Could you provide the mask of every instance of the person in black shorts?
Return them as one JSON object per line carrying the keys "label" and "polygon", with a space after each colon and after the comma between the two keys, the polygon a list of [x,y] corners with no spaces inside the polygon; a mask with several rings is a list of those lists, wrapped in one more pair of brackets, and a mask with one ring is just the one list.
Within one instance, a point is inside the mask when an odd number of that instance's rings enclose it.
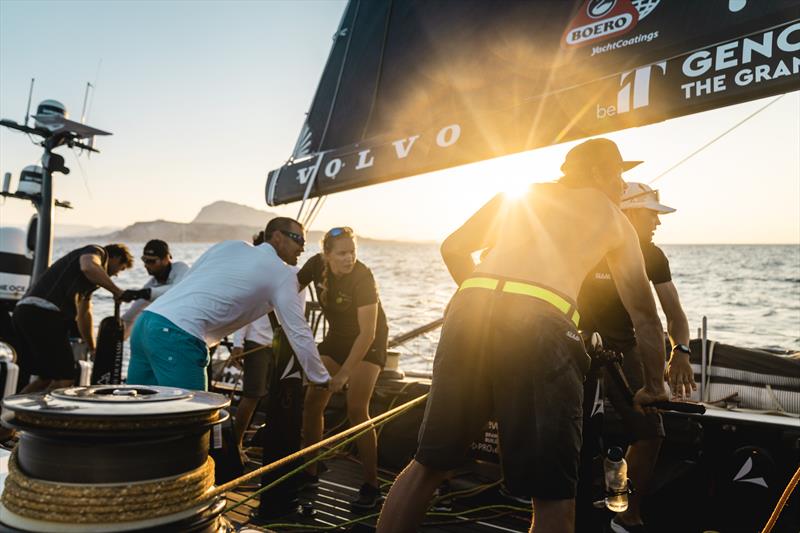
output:
{"label": "person in black shorts", "polygon": [[136,291],[124,291],[115,285],[110,278],[132,265],[132,256],[125,244],[111,244],[106,246],[90,245],[71,251],[51,265],[31,287],[23,298],[17,303],[12,318],[14,326],[26,348],[19,362],[23,375],[39,377],[22,389],[23,393],[68,386],[74,382],[75,372],[75,362],[69,338],[69,333],[73,320],[77,322],[78,329],[88,348],[89,352],[93,354],[95,346],[92,318],[91,295],[99,287],[105,288],[117,299],[128,301],[134,299]]}
{"label": "person in black shorts", "polygon": [[[667,320],[667,328],[672,347],[668,368],[671,391],[677,396],[689,395],[696,387],[690,362],[689,335],[688,323],[671,276],[669,262],[662,250],[652,242],[653,234],[660,223],[659,214],[673,213],[676,209],[660,204],[659,192],[642,183],[629,182],[622,197],[621,208],[637,232],[648,278],[652,284]],[[605,347],[623,354],[623,372],[630,389],[634,391],[641,387],[643,382],[642,360],[632,322],[620,299],[613,277],[604,258],[587,276],[578,297],[578,308],[581,314],[580,328],[585,332],[599,332]],[[644,412],[634,409],[614,381],[604,376],[603,387],[616,412],[621,416],[631,440],[626,457],[629,475],[636,490],[630,495],[628,510],[615,516],[610,525],[612,533],[638,532],[643,526],[641,511],[642,496],[646,493],[665,432],[659,411],[649,409]],[[586,391],[587,396],[595,397],[595,388]],[[595,409],[586,409],[587,415]]]}
{"label": "person in black shorts", "polygon": [[[666,399],[663,381],[665,355],[661,326],[645,273],[636,233],[618,207],[623,189],[622,172],[639,163],[623,160],[615,143],[607,139],[592,139],[570,149],[562,166],[565,175],[556,183],[535,183],[520,197],[496,195],[442,242],[442,259],[459,287],[446,312],[433,367],[433,375],[415,457],[396,479],[384,504],[377,527],[377,533],[404,533],[415,530],[424,518],[432,493],[456,466],[467,460],[469,446],[492,414],[497,421],[501,464],[506,486],[514,496],[532,498],[536,533],[574,531],[575,502],[582,431],[583,381],[591,363],[576,329],[579,318],[575,302],[581,283],[591,268],[605,256],[621,287],[620,294],[630,312],[641,345],[646,378],[633,400],[639,406]],[[475,253],[490,249],[476,268]]]}
{"label": "person in black shorts", "polygon": [[[325,235],[321,244],[322,252],[309,259],[297,274],[301,289],[312,282],[330,328],[318,349],[323,361],[332,376],[332,382],[349,383],[347,394],[347,410],[350,423],[354,425],[369,420],[369,404],[377,377],[385,363],[388,337],[387,320],[381,304],[373,275],[369,268],[356,259],[356,237],[350,227],[332,228]],[[380,498],[377,475],[377,438],[374,430],[357,439],[358,454],[364,467],[364,483],[352,505],[355,509],[370,509],[376,506]],[[332,394],[326,389],[309,387],[305,401],[303,427],[303,445],[307,446],[320,441],[324,426],[323,412]],[[317,483],[315,466],[306,473],[308,483]]]}

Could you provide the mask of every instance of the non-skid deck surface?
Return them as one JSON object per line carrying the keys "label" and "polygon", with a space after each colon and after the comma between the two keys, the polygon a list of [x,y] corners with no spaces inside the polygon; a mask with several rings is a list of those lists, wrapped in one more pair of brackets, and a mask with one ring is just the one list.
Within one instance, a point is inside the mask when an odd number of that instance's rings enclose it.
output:
{"label": "non-skid deck surface", "polygon": [[[321,475],[319,490],[305,491],[301,499],[312,503],[315,514],[311,516],[294,515],[268,524],[255,524],[250,521],[249,512],[258,507],[258,497],[227,513],[226,517],[239,527],[268,531],[313,531],[336,528],[340,531],[366,532],[374,530],[379,508],[371,513],[356,514],[350,510],[349,501],[355,497],[361,484],[361,466],[348,457],[339,457],[325,461],[329,470]],[[436,514],[429,514],[420,530],[428,533],[447,532],[527,532],[530,524],[530,512],[523,511],[524,504],[504,497],[498,492],[497,487],[492,487],[474,496],[457,498],[438,507]],[[469,491],[489,481],[469,474],[451,480],[451,492]],[[253,492],[242,490],[228,493],[230,504],[241,501]],[[394,479],[395,473],[383,470],[380,478],[389,482]],[[384,483],[382,490],[385,495],[389,488],[388,483]]]}

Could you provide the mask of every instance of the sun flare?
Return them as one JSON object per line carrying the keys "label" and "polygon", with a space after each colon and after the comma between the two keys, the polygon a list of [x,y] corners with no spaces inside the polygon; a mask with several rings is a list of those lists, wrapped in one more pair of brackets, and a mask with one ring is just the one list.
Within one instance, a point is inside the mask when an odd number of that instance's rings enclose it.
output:
{"label": "sun flare", "polygon": [[513,199],[521,197],[528,189],[531,183],[530,179],[523,176],[510,176],[505,178],[500,187],[501,192],[508,198]]}

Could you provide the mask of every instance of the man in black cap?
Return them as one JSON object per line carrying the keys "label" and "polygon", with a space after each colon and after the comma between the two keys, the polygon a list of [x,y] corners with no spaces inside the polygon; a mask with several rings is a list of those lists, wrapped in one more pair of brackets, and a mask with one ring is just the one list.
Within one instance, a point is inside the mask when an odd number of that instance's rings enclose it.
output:
{"label": "man in black cap", "polygon": [[[667,399],[663,378],[665,359],[661,325],[647,279],[636,232],[619,208],[623,187],[622,172],[639,163],[623,161],[616,144],[606,139],[591,139],[570,150],[562,167],[565,176],[555,183],[533,185],[519,200],[497,195],[445,240],[440,250],[447,267],[459,287],[447,310],[435,358],[433,376],[415,458],[396,480],[389,493],[378,524],[378,533],[413,531],[422,520],[431,495],[447,475],[464,461],[468,448],[492,414],[497,421],[505,484],[512,494],[532,498],[536,532],[573,531],[582,420],[583,381],[591,363],[576,328],[579,320],[575,302],[584,277],[605,255],[623,303],[631,317],[641,349],[644,372],[643,386],[633,400],[639,406]],[[490,248],[476,270],[472,254]]]}
{"label": "man in black cap", "polygon": [[152,302],[181,280],[190,267],[185,263],[180,261],[173,261],[168,245],[164,240],[154,239],[147,242],[144,248],[142,258],[145,268],[151,277],[140,290],[136,292],[137,298],[122,316],[125,327],[125,337],[128,337],[139,314]]}

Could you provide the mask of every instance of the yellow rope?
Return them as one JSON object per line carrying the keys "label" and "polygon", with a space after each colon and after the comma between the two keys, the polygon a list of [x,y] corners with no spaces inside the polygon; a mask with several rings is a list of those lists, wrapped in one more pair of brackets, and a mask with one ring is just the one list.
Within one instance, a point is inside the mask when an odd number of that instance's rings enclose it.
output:
{"label": "yellow rope", "polygon": [[778,501],[771,515],[761,533],[770,533],[790,496],[800,480],[800,467],[798,467]]}
{"label": "yellow rope", "polygon": [[209,457],[203,466],[182,475],[146,482],[95,485],[51,482],[28,477],[19,468],[15,450],[9,459],[9,473],[2,496],[2,504],[13,513],[28,518],[53,522],[82,524],[138,521],[173,514],[201,505],[209,500],[207,495],[214,483],[214,461]]}
{"label": "yellow rope", "polygon": [[298,459],[358,432],[400,414],[427,399],[427,393],[376,417],[361,423],[331,437],[327,438],[272,463],[265,465],[242,476],[217,487],[210,491],[208,497],[213,498],[233,489],[241,484],[279,468]]}
{"label": "yellow rope", "polygon": [[23,517],[54,522],[83,524],[117,522],[127,522],[174,514],[205,503],[246,482],[366,429],[373,427],[401,414],[426,400],[425,394],[369,420],[220,486],[214,488],[214,463],[210,457],[203,467],[182,475],[150,482],[92,485],[52,482],[28,477],[20,470],[14,451],[9,460],[9,473],[1,500],[4,506],[12,512]]}
{"label": "yellow rope", "polygon": [[137,420],[128,418],[95,420],[90,418],[68,417],[44,417],[37,414],[26,413],[18,411],[14,413],[14,420],[31,427],[40,427],[50,429],[91,430],[140,430],[158,428],[164,428],[176,426],[189,426],[215,423],[221,415],[218,411],[211,413],[205,413],[167,419],[145,419]]}

